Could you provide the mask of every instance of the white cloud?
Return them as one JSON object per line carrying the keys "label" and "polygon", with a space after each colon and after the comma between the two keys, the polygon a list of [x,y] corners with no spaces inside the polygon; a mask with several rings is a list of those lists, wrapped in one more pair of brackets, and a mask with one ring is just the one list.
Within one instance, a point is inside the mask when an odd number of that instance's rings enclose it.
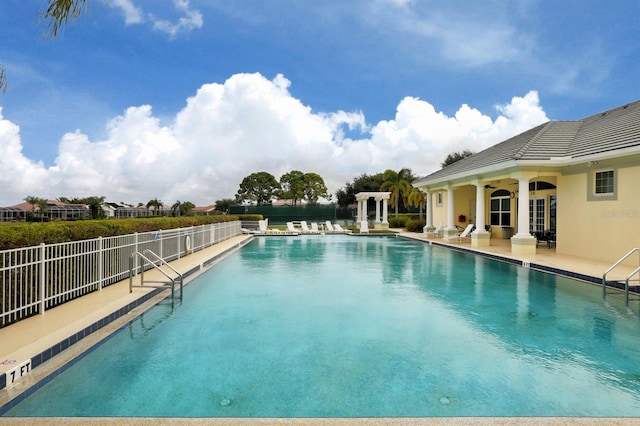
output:
{"label": "white cloud", "polygon": [[[175,21],[159,17],[152,13],[147,13],[148,21],[152,23],[152,27],[156,30],[166,33],[172,38],[176,37],[178,33],[185,31],[190,31],[203,27],[203,17],[199,10],[190,8],[189,0],[173,0],[175,10],[183,15]],[[121,9],[124,14],[126,25],[146,23],[145,14],[141,8],[136,6],[132,0],[114,0],[112,5]]]}
{"label": "white cloud", "polygon": [[142,10],[134,5],[132,0],[112,0],[112,4],[116,7],[121,9],[125,16],[125,24],[128,25],[135,24],[139,24],[144,21],[143,16]]}
{"label": "white cloud", "polygon": [[157,18],[152,14],[148,15],[153,24],[154,29],[167,33],[172,38],[176,36],[179,32],[186,31],[190,31],[194,29],[201,28],[203,24],[203,19],[202,15],[198,10],[190,9],[189,0],[174,0],[174,4],[176,9],[184,14],[184,16],[180,17],[176,23],[168,20]]}
{"label": "white cloud", "polygon": [[[320,173],[332,193],[361,173],[377,173],[389,168],[411,167],[416,174],[426,174],[436,170],[449,152],[467,148],[478,151],[548,120],[534,91],[495,108],[499,116],[495,119],[463,104],[453,117],[440,112],[427,102],[410,96],[400,101],[394,119],[368,126],[363,113],[357,112],[316,113],[289,93],[290,82],[280,74],[271,81],[259,74],[235,74],[223,83],[204,84],[169,124],[162,124],[149,105],[131,107],[108,122],[104,140],[93,141],[80,131],[65,134],[59,144],[59,153],[52,167],[47,168],[23,156],[18,127],[0,115],[0,181],[4,189],[0,196],[0,206],[17,204],[28,195],[48,198],[103,195],[111,200],[139,203],[156,197],[169,204],[178,200],[207,205],[220,198],[234,196],[243,177],[255,172],[266,171],[277,177],[292,170]],[[354,139],[345,136],[346,129],[350,135],[360,131],[362,138]]]}
{"label": "white cloud", "polygon": [[367,18],[372,28],[384,28],[387,38],[390,31],[398,33],[401,41],[406,42],[408,35],[412,40],[406,43],[407,49],[429,52],[426,56],[438,56],[459,66],[472,67],[480,67],[495,63],[518,62],[530,57],[534,46],[533,37],[517,27],[515,22],[508,16],[509,6],[498,2],[472,2],[462,6],[452,3],[432,3],[395,0],[378,0],[373,7],[368,8]]}

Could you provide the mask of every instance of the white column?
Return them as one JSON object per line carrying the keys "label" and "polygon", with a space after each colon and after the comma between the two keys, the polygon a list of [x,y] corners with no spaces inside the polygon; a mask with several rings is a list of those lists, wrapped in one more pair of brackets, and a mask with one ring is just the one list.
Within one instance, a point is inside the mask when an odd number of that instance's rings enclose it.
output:
{"label": "white column", "polygon": [[368,210],[367,212],[368,206],[368,198],[366,198],[362,200],[363,205],[362,212],[362,216],[361,220],[364,221],[368,221]]}
{"label": "white column", "polygon": [[361,220],[361,200],[357,199],[357,212],[356,221],[358,224]]}
{"label": "white column", "polygon": [[375,224],[380,224],[380,205],[381,199],[377,197],[375,197],[376,209]]}
{"label": "white column", "polygon": [[447,192],[447,230],[456,230],[454,214],[454,189],[448,187]]}
{"label": "white column", "polygon": [[388,225],[388,198],[383,198],[382,203],[383,201],[382,222],[382,223]]}
{"label": "white column", "polygon": [[485,231],[486,220],[485,219],[485,191],[484,184],[478,183],[476,185],[476,228],[474,232],[480,232]]}
{"label": "white column", "polygon": [[530,237],[529,226],[530,221],[529,212],[529,178],[523,178],[518,178],[519,186],[518,212],[517,237]]}
{"label": "white column", "polygon": [[425,193],[426,207],[426,227],[429,229],[435,228],[433,226],[433,210],[432,193],[428,192]]}

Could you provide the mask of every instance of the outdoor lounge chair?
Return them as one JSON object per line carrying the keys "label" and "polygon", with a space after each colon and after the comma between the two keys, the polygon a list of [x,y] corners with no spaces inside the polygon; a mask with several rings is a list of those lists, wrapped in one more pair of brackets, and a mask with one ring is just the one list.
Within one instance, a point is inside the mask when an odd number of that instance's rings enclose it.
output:
{"label": "outdoor lounge chair", "polygon": [[267,220],[259,220],[258,223],[258,229],[257,233],[260,234],[270,234],[268,235],[276,234],[280,234],[282,231],[278,229],[268,229]]}
{"label": "outdoor lounge chair", "polygon": [[307,234],[318,234],[321,232],[317,231],[314,231],[310,229],[309,229],[308,225],[306,221],[301,221],[300,223],[302,231],[302,233]]}
{"label": "outdoor lounge chair", "polygon": [[314,222],[313,222],[311,224],[311,231],[314,233],[323,233],[319,230],[318,223]]}
{"label": "outdoor lounge chair", "polygon": [[468,224],[466,228],[462,232],[452,236],[448,237],[445,239],[447,242],[451,240],[458,239],[458,242],[462,242],[463,239],[471,239],[470,235],[474,228],[474,224]]}
{"label": "outdoor lounge chair", "polygon": [[360,233],[363,234],[369,234],[369,232],[368,221],[361,221],[360,224]]}
{"label": "outdoor lounge chair", "polygon": [[425,232],[425,234],[428,238],[429,235],[432,235],[434,237],[443,236],[443,224],[442,222],[433,230],[429,230]]}
{"label": "outdoor lounge chair", "polygon": [[293,222],[286,222],[287,227],[287,231],[290,232],[299,232],[299,230],[295,228]]}
{"label": "outdoor lounge chair", "polygon": [[336,224],[334,225],[333,225],[335,232],[338,233],[351,234],[352,232],[351,230],[347,230],[342,228],[341,225],[337,224]]}
{"label": "outdoor lounge chair", "polygon": [[326,221],[325,222],[325,228],[327,233],[335,233],[336,231],[331,223],[332,222],[328,220]]}

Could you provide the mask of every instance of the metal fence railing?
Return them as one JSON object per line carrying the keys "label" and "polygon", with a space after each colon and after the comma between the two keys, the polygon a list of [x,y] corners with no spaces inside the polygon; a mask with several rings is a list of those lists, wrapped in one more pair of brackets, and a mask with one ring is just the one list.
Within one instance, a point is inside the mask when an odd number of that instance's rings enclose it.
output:
{"label": "metal fence railing", "polygon": [[47,245],[43,243],[39,246],[0,251],[0,328],[30,316],[43,313],[47,310],[64,303],[128,278],[129,274],[129,259],[132,253],[150,249],[167,262],[178,259],[191,252],[198,251],[242,233],[240,221],[235,221],[167,230],[149,232]]}

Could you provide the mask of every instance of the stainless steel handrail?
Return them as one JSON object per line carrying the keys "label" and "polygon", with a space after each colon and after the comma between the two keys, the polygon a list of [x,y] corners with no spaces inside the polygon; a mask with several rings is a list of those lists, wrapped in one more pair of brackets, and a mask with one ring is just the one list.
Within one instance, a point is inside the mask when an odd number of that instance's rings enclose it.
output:
{"label": "stainless steel handrail", "polygon": [[[132,292],[134,287],[168,288],[170,285],[172,298],[173,300],[176,280],[179,280],[180,288],[180,299],[182,299],[183,293],[183,275],[173,267],[152,251],[147,249],[144,254],[136,251],[130,255],[130,266],[129,283],[130,293]],[[169,280],[169,282],[161,281],[149,281],[144,279],[145,261],[149,263],[153,268],[157,270]],[[134,261],[136,257],[137,257],[143,260],[140,273],[141,277],[140,281],[141,285],[134,285],[133,282],[134,270],[136,269]],[[162,265],[167,267],[177,275],[174,278],[147,256],[152,257]],[[163,285],[145,285],[145,283],[152,283],[165,284]]]}
{"label": "stainless steel handrail", "polygon": [[[603,293],[603,297],[606,297],[606,276],[628,258],[633,254],[640,251],[640,248],[634,248],[631,250],[616,262],[603,273],[602,279]],[[638,272],[640,266],[626,278],[625,283],[625,290],[627,302],[628,304],[628,282],[631,276]],[[640,264],[640,257],[639,262]]]}

